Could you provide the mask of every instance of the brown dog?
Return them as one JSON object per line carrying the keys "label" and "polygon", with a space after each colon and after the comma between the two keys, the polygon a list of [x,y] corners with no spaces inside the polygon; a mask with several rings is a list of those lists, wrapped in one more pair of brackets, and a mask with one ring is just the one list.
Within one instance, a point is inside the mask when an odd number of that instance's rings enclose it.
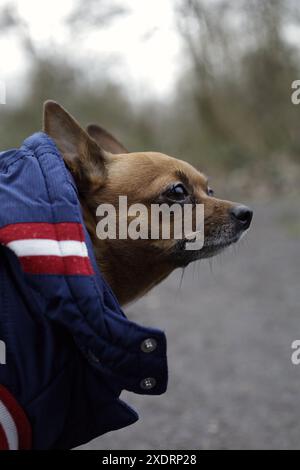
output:
{"label": "brown dog", "polygon": [[[196,259],[212,257],[233,243],[237,242],[242,234],[249,228],[252,218],[252,212],[248,207],[215,198],[212,191],[208,186],[207,178],[188,163],[160,153],[148,152],[129,153],[113,136],[97,125],[89,125],[86,132],[60,105],[52,101],[46,101],[44,108],[44,131],[54,140],[75,180],[78,189],[85,222],[93,243],[98,263],[104,276],[112,288],[121,304],[125,304],[141,296],[165,278],[176,268],[185,266]],[[128,204],[141,203],[148,206],[154,203],[204,204],[204,231],[205,239],[203,249],[196,251],[185,251],[185,240],[169,239],[148,240],[116,239],[99,240],[96,235],[97,222],[96,211],[98,204],[108,203],[118,207],[118,196],[127,195]]]}

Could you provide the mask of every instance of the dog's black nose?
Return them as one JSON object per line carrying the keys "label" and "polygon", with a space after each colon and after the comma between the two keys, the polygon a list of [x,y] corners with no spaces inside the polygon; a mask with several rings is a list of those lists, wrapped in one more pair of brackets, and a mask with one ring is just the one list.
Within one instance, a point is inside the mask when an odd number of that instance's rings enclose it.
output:
{"label": "dog's black nose", "polygon": [[245,230],[249,227],[252,219],[253,213],[253,212],[249,207],[242,205],[235,205],[231,210],[231,216],[239,223],[241,227]]}

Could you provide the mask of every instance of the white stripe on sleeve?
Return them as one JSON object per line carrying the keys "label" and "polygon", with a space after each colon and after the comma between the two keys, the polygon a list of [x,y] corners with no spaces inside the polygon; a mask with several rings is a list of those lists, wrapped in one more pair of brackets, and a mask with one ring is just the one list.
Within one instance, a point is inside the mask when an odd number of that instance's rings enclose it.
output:
{"label": "white stripe on sleeve", "polygon": [[6,436],[8,444],[10,450],[18,450],[18,444],[19,446],[18,438],[18,434],[16,425],[9,411],[2,401],[0,399],[0,422],[2,426]]}
{"label": "white stripe on sleeve", "polygon": [[26,239],[22,240],[18,240],[10,242],[6,245],[19,257],[26,256],[58,256],[62,257],[67,256],[71,256],[88,257],[88,253],[87,248],[85,242],[83,242],[72,240],[58,241],[50,239]]}

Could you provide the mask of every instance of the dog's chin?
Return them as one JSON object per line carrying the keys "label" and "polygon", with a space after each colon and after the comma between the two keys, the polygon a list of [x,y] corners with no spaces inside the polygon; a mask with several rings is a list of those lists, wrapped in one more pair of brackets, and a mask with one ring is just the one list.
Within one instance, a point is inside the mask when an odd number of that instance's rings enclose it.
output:
{"label": "dog's chin", "polygon": [[230,236],[206,237],[204,244],[202,248],[198,250],[187,250],[186,247],[187,240],[182,240],[176,245],[176,249],[174,254],[178,267],[185,267],[192,262],[198,260],[211,258],[219,254],[227,248],[232,245],[236,243],[244,236],[246,232],[242,231]]}

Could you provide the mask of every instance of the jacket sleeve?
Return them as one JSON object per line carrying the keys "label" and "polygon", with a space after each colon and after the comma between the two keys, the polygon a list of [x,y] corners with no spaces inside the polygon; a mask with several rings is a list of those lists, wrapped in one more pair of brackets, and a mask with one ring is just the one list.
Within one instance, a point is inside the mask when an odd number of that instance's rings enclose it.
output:
{"label": "jacket sleeve", "polygon": [[0,450],[27,450],[31,449],[31,444],[32,440],[31,435],[31,427],[28,419],[24,411],[17,401],[7,389],[0,385]]}

